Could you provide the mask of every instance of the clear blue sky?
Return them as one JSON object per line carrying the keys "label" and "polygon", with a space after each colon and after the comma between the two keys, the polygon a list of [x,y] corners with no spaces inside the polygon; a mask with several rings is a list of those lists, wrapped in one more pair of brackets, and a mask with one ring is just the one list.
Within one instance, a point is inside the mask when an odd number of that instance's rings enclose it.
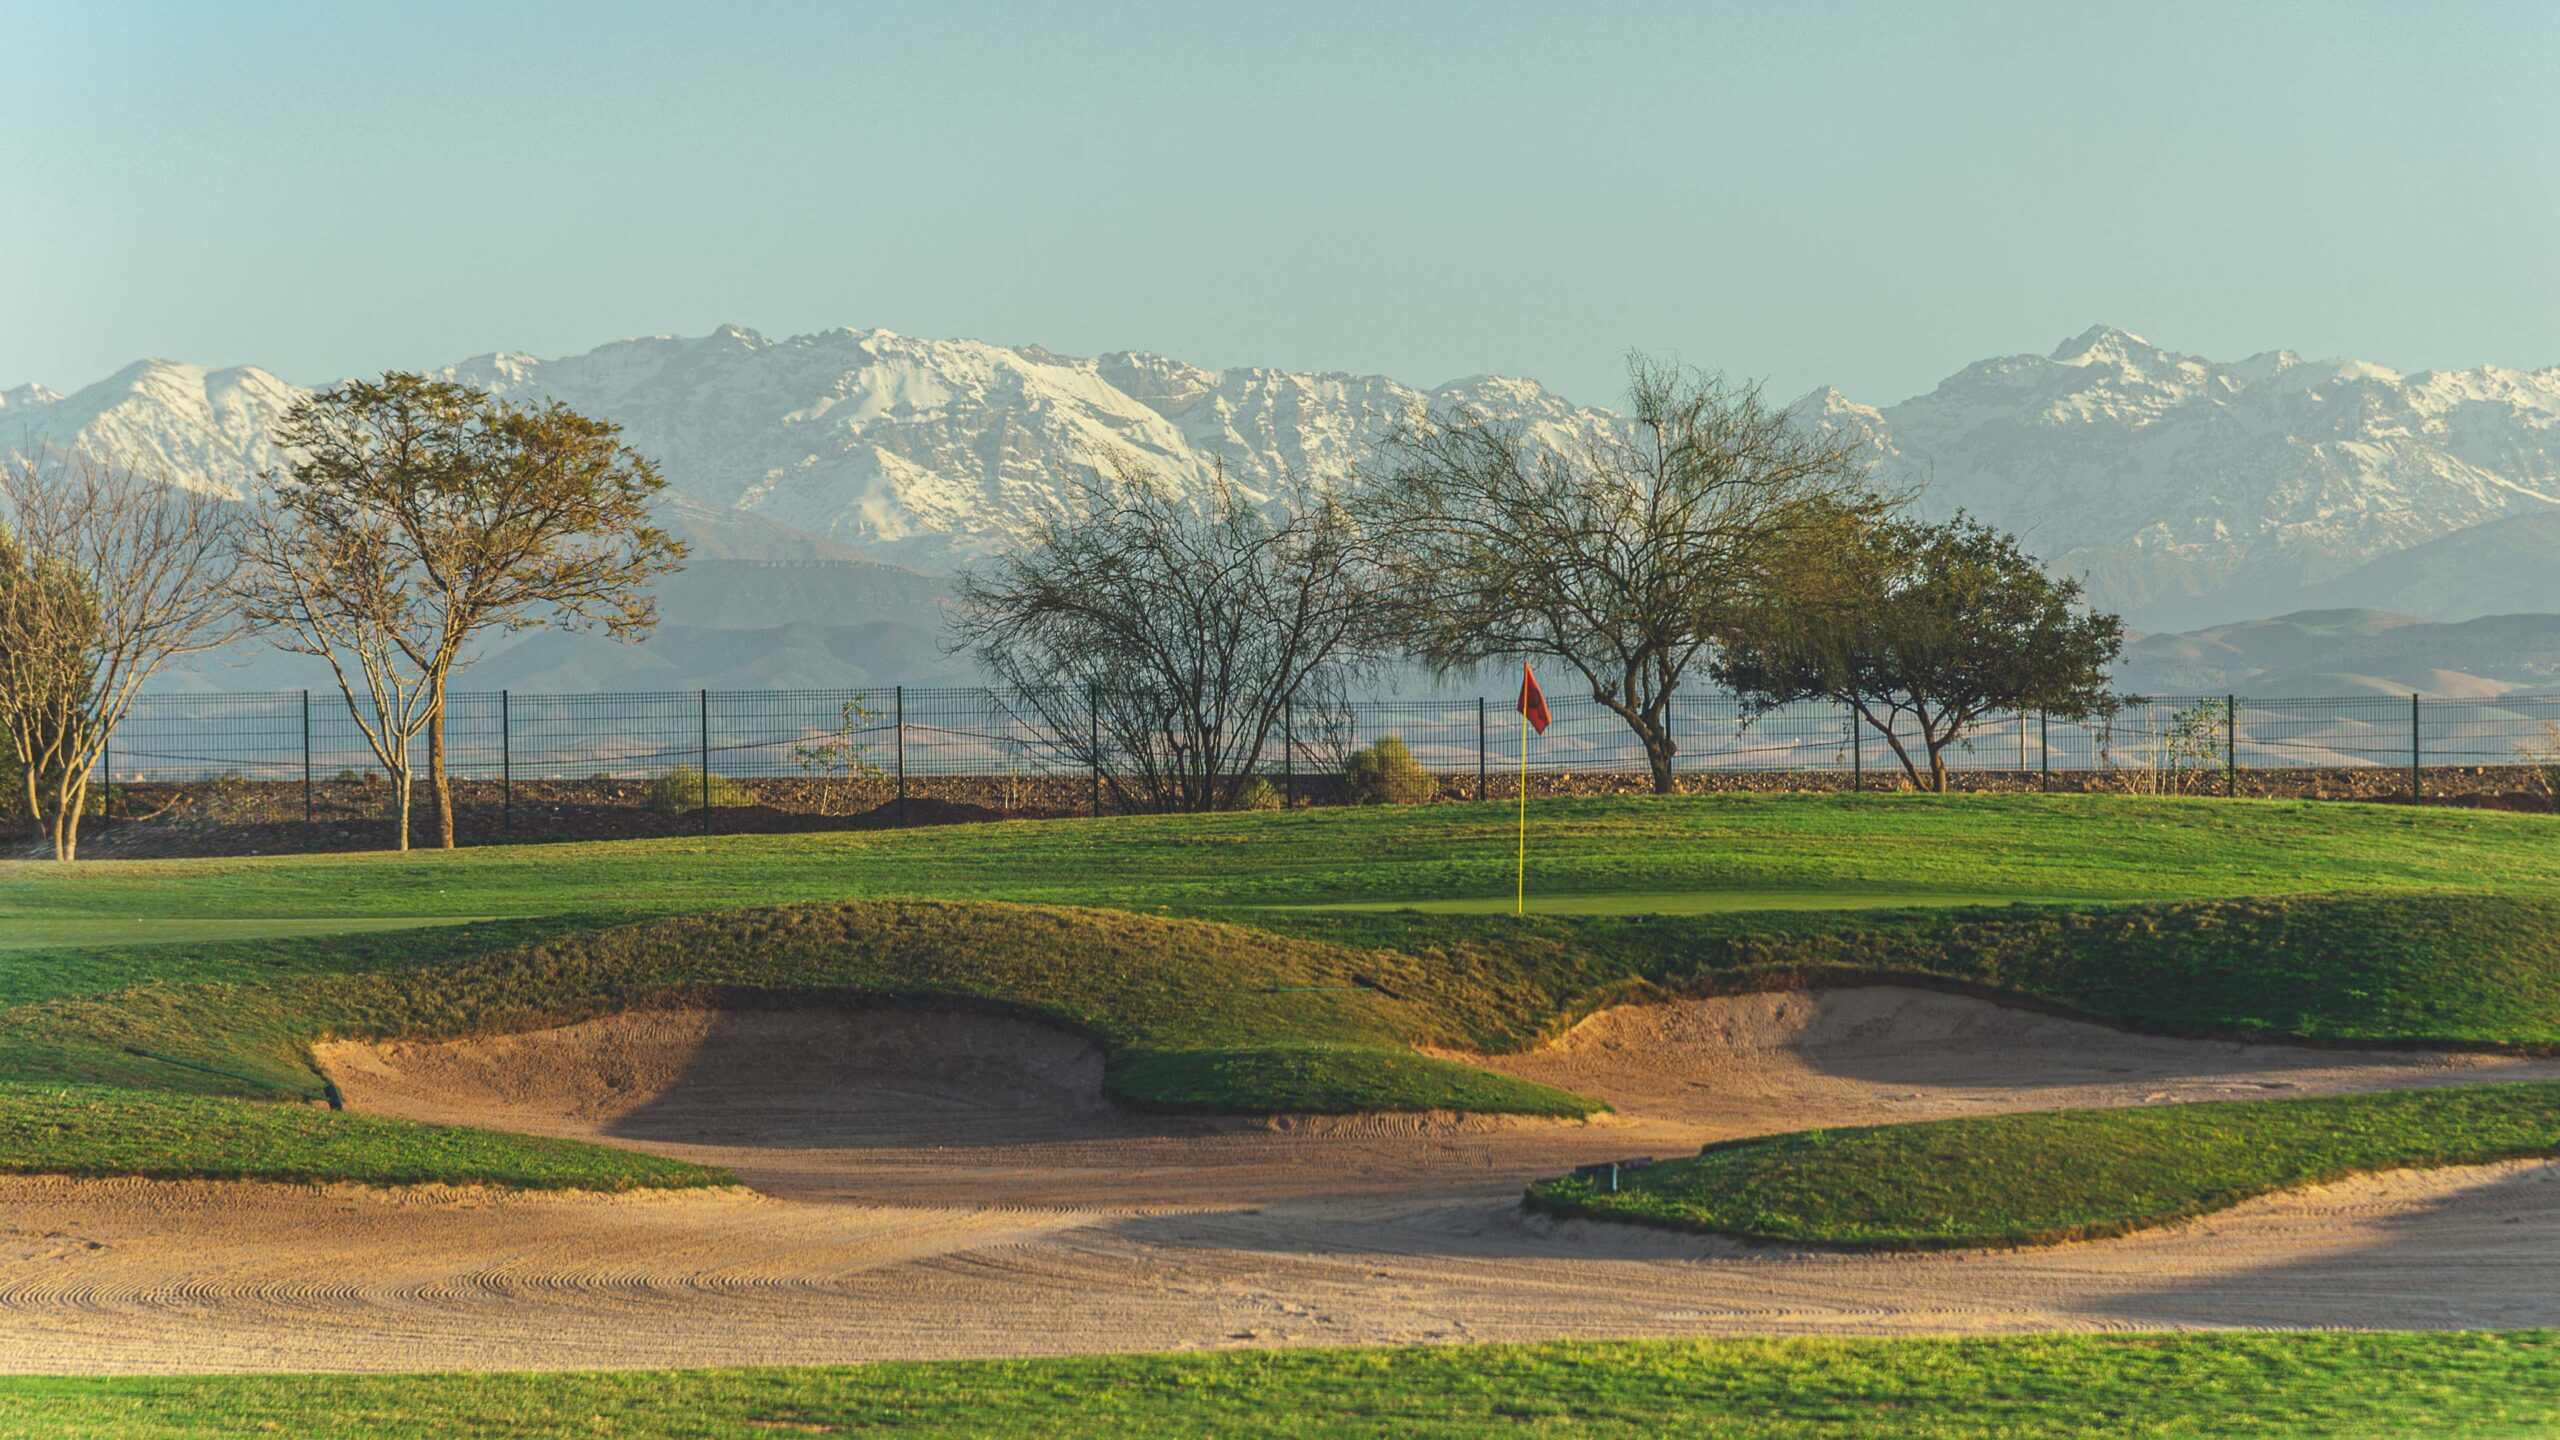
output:
{"label": "clear blue sky", "polygon": [[50,3],[0,0],[0,384],[83,385],[140,356],[263,365],[303,382],[508,348],[557,355],[623,336],[744,323],[774,335],[848,324],[1091,352],[1148,347],[1198,362],[1382,371],[1425,384],[1480,370],[1534,375],[1585,401],[1611,398],[1629,346],[1762,377],[1787,395],[1826,381],[1876,403],[1901,399],[1973,357],[2046,348],[2099,320],[2223,358],[2280,346],[2415,367],[2560,364],[2560,4],[2313,4],[1258,5]]}

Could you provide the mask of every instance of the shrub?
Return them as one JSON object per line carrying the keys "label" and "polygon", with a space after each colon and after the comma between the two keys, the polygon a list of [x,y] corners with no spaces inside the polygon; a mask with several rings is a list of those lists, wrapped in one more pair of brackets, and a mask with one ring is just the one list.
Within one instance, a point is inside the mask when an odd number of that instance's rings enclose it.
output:
{"label": "shrub", "polygon": [[[660,814],[675,814],[703,808],[706,794],[704,772],[695,767],[681,767],[657,777],[649,793],[647,808]],[[709,776],[707,796],[711,808],[738,808],[756,804],[754,796],[734,781],[715,772]]]}
{"label": "shrub", "polygon": [[1421,767],[1400,737],[1386,735],[1367,747],[1353,752],[1346,758],[1343,771],[1348,799],[1357,804],[1416,804],[1432,797],[1438,788],[1435,778]]}
{"label": "shrub", "polygon": [[1239,790],[1231,806],[1235,810],[1254,811],[1283,809],[1284,798],[1280,790],[1266,778],[1256,776]]}

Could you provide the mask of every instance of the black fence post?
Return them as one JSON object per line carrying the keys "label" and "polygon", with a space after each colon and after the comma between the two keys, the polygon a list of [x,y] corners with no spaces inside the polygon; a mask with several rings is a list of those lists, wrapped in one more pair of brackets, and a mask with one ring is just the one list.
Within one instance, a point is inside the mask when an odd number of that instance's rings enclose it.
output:
{"label": "black fence post", "polygon": [[301,692],[302,785],[305,808],[304,824],[306,845],[311,844],[316,811],[314,786],[310,692],[306,689]]}
{"label": "black fence post", "polygon": [[1294,700],[1284,699],[1283,716],[1284,809],[1295,809],[1297,795],[1294,774]]}
{"label": "black fence post", "polygon": [[2051,776],[2049,718],[2048,713],[2040,709],[2038,718],[2039,792],[2049,792]]}
{"label": "black fence post", "polygon": [[893,688],[893,714],[895,730],[895,753],[897,796],[896,815],[898,827],[904,828],[908,822],[906,756],[906,728],[904,715],[903,684]]}
{"label": "black fence post", "polygon": [[1486,801],[1488,795],[1487,699],[1480,695],[1477,705],[1479,756],[1477,798],[1479,802]]}
{"label": "black fence post", "polygon": [[2236,694],[2226,694],[2226,798],[2236,798],[2237,791],[2236,770]]}
{"label": "black fence post", "polygon": [[1101,812],[1102,784],[1103,775],[1099,731],[1099,697],[1098,684],[1088,684],[1089,752],[1091,764],[1091,814],[1098,819]]}
{"label": "black fence post", "polygon": [[709,709],[707,688],[698,692],[700,707],[699,749],[701,805],[702,809],[701,832],[707,837],[712,831],[711,802],[711,773],[709,767]]}
{"label": "black fence post", "polygon": [[2411,696],[2410,765],[2410,783],[2409,798],[2414,802],[2422,799],[2421,770],[2421,722],[2420,695],[2414,691]]}
{"label": "black fence post", "polygon": [[112,760],[112,737],[111,733],[101,741],[100,765],[104,778],[103,811],[102,819],[112,821],[114,813],[114,782]]}
{"label": "black fence post", "polygon": [[502,838],[512,839],[511,700],[509,691],[502,689],[501,694]]}
{"label": "black fence post", "polygon": [[1847,723],[1850,754],[1852,762],[1853,792],[1863,792],[1863,735],[1856,706],[1843,706]]}

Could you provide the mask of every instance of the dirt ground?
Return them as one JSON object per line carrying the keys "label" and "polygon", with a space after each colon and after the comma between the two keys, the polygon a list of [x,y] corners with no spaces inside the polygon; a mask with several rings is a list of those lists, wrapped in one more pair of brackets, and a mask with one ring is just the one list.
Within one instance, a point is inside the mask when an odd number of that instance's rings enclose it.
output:
{"label": "dirt ground", "polygon": [[1599,1014],[1545,1050],[1480,1063],[1608,1098],[1622,1113],[1591,1124],[1433,1117],[1245,1122],[1127,1116],[1100,1099],[1100,1058],[1082,1041],[1020,1021],[905,1013],[671,1012],[463,1043],[331,1044],[321,1057],[355,1109],[593,1139],[731,1167],[744,1184],[719,1192],[625,1197],[41,1178],[0,1180],[0,1369],[34,1372],[539,1368],[753,1364],[1222,1347],[1734,1333],[1882,1334],[2255,1325],[2407,1327],[2560,1324],[2560,1162],[2371,1176],[2123,1239],[2013,1252],[1865,1256],[1799,1251],[1526,1215],[1516,1203],[1526,1182],[1590,1159],[1686,1153],[1707,1140],[1786,1129],[2039,1108],[2292,1095],[2560,1075],[2560,1061],[2409,1053],[2374,1054],[2147,1038],[1932,992],[1877,988],[1694,1001]]}

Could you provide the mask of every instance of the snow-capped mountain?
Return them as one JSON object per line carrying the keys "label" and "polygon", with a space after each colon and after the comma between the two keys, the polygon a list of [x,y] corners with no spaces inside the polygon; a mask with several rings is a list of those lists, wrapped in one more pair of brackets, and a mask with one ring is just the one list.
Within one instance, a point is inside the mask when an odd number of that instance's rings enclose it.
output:
{"label": "snow-capped mountain", "polygon": [[[2047,354],[1977,361],[1921,396],[1879,410],[1824,391],[1797,402],[1800,417],[1854,432],[1895,482],[1920,488],[1922,508],[1939,514],[1961,508],[2017,532],[2052,566],[2087,577],[2092,598],[2145,625],[2179,625],[2299,608],[2303,589],[2346,575],[2368,561],[2479,525],[2560,508],[2560,367],[2529,373],[2491,367],[2406,375],[2359,361],[2309,361],[2283,350],[2225,364],[2164,350],[2122,330],[2097,326]],[[2329,594],[2328,604],[2365,603]]]}
{"label": "snow-capped mountain", "polygon": [[[2020,533],[2051,565],[2087,577],[2092,598],[2147,628],[2177,627],[2303,608],[2411,602],[2356,594],[2367,564],[2426,544],[2453,554],[2472,528],[2560,510],[2560,369],[2399,373],[2359,361],[2309,361],[2283,350],[2224,364],[2162,349],[2121,330],[2098,326],[2052,351],[1970,364],[1925,394],[1881,409],[1824,389],[1795,402],[1799,419],[1853,432],[1888,486],[1915,489],[1928,512],[1965,510]],[[1080,473],[1132,462],[1184,486],[1206,486],[1217,471],[1254,493],[1291,474],[1321,486],[1350,482],[1385,428],[1402,417],[1461,404],[1559,439],[1620,423],[1609,411],[1576,406],[1528,380],[1477,377],[1426,390],[1380,376],[1204,368],[1140,351],[1077,359],[1038,348],[845,329],[775,340],[732,325],[706,336],[637,338],[553,361],[504,352],[458,363],[444,373],[519,399],[555,399],[617,421],[696,509],[760,526],[760,536],[801,533],[882,561],[945,572],[995,547],[1065,501]],[[0,446],[85,443],[146,461],[179,482],[237,493],[275,462],[267,431],[302,391],[255,367],[213,370],[148,360],[66,397],[33,385],[0,394]],[[2496,607],[2451,574],[2415,609],[2427,618],[2456,618]]]}
{"label": "snow-capped mountain", "polygon": [[1291,475],[1321,486],[1345,482],[1394,420],[1461,402],[1556,434],[1607,421],[1606,413],[1577,409],[1528,381],[1473,379],[1426,392],[1380,377],[1238,369],[1214,372],[1138,351],[1080,360],[1041,349],[843,329],[775,341],[732,325],[701,339],[646,338],[551,362],[513,354],[488,355],[450,368],[452,377],[510,397],[552,399],[623,422],[629,442],[657,459],[672,482],[696,497],[850,544],[882,559],[930,570],[948,569],[986,552],[1066,502],[1078,476],[1116,465],[1141,467],[1181,487],[1207,487],[1218,473],[1257,496]]}

